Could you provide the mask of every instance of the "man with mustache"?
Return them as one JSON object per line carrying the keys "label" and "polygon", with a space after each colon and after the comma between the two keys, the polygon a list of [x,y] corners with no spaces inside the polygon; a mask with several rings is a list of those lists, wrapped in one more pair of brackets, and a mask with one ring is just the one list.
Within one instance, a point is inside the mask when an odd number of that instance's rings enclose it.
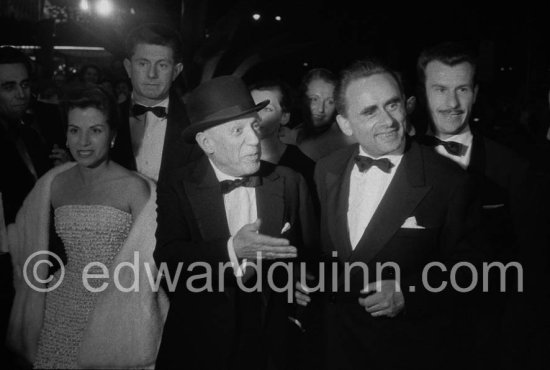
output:
{"label": "man with mustache", "polygon": [[[357,63],[343,71],[337,94],[337,122],[344,133],[355,138],[359,144],[342,149],[320,160],[316,165],[315,179],[321,206],[321,237],[323,252],[340,269],[331,278],[331,283],[337,282],[337,290],[323,296],[327,369],[439,369],[452,367],[445,357],[456,356],[453,338],[446,335],[454,317],[453,313],[457,300],[451,288],[436,293],[431,288],[450,278],[441,270],[425,269],[431,262],[438,261],[449,271],[456,262],[474,260],[477,253],[470,240],[475,235],[476,221],[473,192],[468,176],[456,166],[437,155],[431,149],[405,138],[406,104],[401,81],[396,73],[376,61],[366,60]],[[306,305],[314,298],[309,296],[299,283],[298,304]],[[346,273],[345,266],[353,263],[367,268],[357,267]],[[398,268],[379,269],[384,262]],[[468,276],[458,276],[461,281]]]}
{"label": "man with mustache", "polygon": [[[437,153],[454,161],[477,179],[477,189],[482,201],[482,225],[488,240],[483,246],[484,252],[491,262],[498,261],[505,263],[519,260],[522,264],[525,292],[534,294],[532,301],[548,300],[548,289],[534,288],[545,278],[540,275],[545,269],[541,253],[548,244],[548,235],[544,234],[548,224],[547,211],[541,207],[544,203],[543,177],[531,169],[529,163],[507,148],[475,131],[471,124],[472,111],[478,92],[476,55],[468,48],[458,43],[442,43],[422,51],[417,64],[418,77],[425,94],[426,107],[431,118],[431,136],[421,137],[420,141],[433,146]],[[473,313],[475,324],[471,335],[474,339],[474,359],[482,368],[516,368],[525,364],[526,352],[544,354],[540,347],[543,342],[535,337],[526,333],[538,324],[531,321],[536,317],[545,317],[537,310],[543,310],[542,305],[528,303],[525,294],[513,294],[517,289],[513,274],[506,274],[506,294],[497,292],[502,279],[496,271],[490,275],[489,294],[484,295]],[[542,359],[530,356],[532,364]]]}
{"label": "man with mustache", "polygon": [[[268,99],[255,104],[243,81],[233,76],[222,76],[203,83],[190,94],[187,103],[191,123],[184,131],[184,140],[189,143],[195,140],[206,156],[175,171],[166,183],[159,183],[157,245],[154,257],[160,269],[165,263],[173,279],[180,263],[183,267],[177,287],[173,290],[167,278],[171,304],[158,357],[157,368],[222,369],[286,369],[290,347],[287,335],[291,305],[287,301],[287,293],[273,287],[292,287],[292,276],[285,276],[283,269],[273,270],[274,285],[268,284],[270,263],[275,260],[288,261],[302,254],[304,246],[316,247],[317,229],[310,196],[304,179],[291,169],[271,165],[265,168],[260,162],[261,150],[258,132],[260,119],[257,112],[269,104]],[[249,267],[238,268],[246,261],[258,263],[258,252],[263,260],[262,274]],[[233,267],[220,270],[221,266],[231,263]],[[261,291],[247,289],[254,288],[260,284]]]}

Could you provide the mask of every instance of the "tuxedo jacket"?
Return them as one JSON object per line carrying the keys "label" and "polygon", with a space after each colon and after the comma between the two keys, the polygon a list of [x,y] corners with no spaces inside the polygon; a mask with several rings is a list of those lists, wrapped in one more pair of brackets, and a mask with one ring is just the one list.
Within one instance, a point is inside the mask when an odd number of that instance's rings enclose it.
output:
{"label": "tuxedo jacket", "polygon": [[[547,329],[550,324],[550,318],[545,312],[550,302],[550,291],[546,283],[550,275],[549,236],[548,226],[550,222],[548,214],[549,201],[548,190],[548,177],[510,149],[486,137],[474,132],[471,158],[467,171],[476,177],[482,201],[482,227],[488,241],[485,248],[485,254],[490,261],[519,262],[522,267],[522,277],[519,281],[516,271],[511,269],[506,276],[506,293],[500,293],[501,278],[497,271],[490,275],[491,295],[486,295],[474,311],[478,318],[476,322],[478,339],[476,346],[477,355],[486,360],[480,361],[482,367],[490,369],[515,368],[519,366],[543,367],[544,359],[549,349],[548,344],[544,349],[540,343],[549,343]],[[520,282],[523,291],[518,293]],[[491,325],[497,328],[491,330]],[[493,360],[499,358],[500,362]]]}
{"label": "tuxedo jacket", "polygon": [[[449,343],[444,329],[453,321],[453,309],[457,307],[458,295],[449,288],[440,293],[430,293],[422,283],[422,271],[429,262],[441,262],[449,271],[455,263],[462,261],[476,263],[480,258],[475,246],[479,221],[479,207],[470,177],[456,165],[449,162],[429,149],[409,139],[401,162],[389,186],[357,246],[352,250],[349,238],[347,218],[351,172],[355,164],[353,159],[359,152],[358,145],[343,149],[319,161],[316,168],[315,178],[321,205],[321,239],[324,254],[340,267],[336,275],[331,277],[337,281],[338,291],[324,295],[325,313],[327,368],[354,369],[363,366],[371,368],[441,368],[443,360],[453,348]],[[382,279],[398,279],[405,299],[405,309],[394,318],[373,318],[358,302],[359,291],[366,285],[363,270],[355,267],[349,275],[349,292],[345,291],[345,263],[364,263],[368,268],[368,282],[376,282],[376,263],[397,263],[400,273],[399,279],[392,269],[379,272]],[[439,286],[450,277],[438,268],[429,270],[426,278],[432,287]],[[457,281],[468,281],[470,277],[466,274],[456,274]],[[406,224],[416,224],[418,228],[405,228]]]}
{"label": "tuxedo jacket", "polygon": [[[169,99],[166,133],[165,136],[158,182],[160,182],[170,174],[170,172],[201,156],[202,152],[197,145],[186,143],[183,139],[182,135],[183,131],[189,124],[187,115],[184,104],[180,98],[175,92],[171,92]],[[131,170],[137,170],[136,166],[135,153],[133,152],[130,128],[131,99],[128,99],[119,106],[121,118],[114,147],[111,150],[111,157],[116,162]]]}
{"label": "tuxedo jacket", "polygon": [[[246,294],[239,289],[231,267],[219,274],[218,265],[230,263],[226,244],[230,236],[223,198],[218,181],[208,158],[205,156],[175,172],[166,183],[160,183],[158,189],[158,214],[157,245],[154,255],[157,265],[167,264],[170,275],[174,277],[179,263],[183,266],[177,288],[170,295],[171,307],[166,324],[157,363],[157,368],[185,367],[191,369],[263,369],[268,362],[278,368],[283,368],[286,358],[285,340],[287,333],[289,306],[286,292],[276,293],[264,283],[269,263],[262,264],[263,278],[262,292]],[[302,253],[305,247],[315,246],[317,231],[311,200],[304,180],[300,175],[285,167],[261,167],[259,174],[263,177],[262,185],[256,188],[257,214],[262,221],[259,233],[280,238],[285,223],[289,222],[292,228],[283,236]],[[192,292],[185,282],[193,278],[193,286],[204,286],[207,279],[210,275],[213,287],[212,291]],[[285,272],[274,277],[278,285],[290,284]],[[204,268],[190,269],[193,263],[205,263],[211,266],[211,271],[205,272]],[[224,279],[223,284],[217,285],[220,278]]]}

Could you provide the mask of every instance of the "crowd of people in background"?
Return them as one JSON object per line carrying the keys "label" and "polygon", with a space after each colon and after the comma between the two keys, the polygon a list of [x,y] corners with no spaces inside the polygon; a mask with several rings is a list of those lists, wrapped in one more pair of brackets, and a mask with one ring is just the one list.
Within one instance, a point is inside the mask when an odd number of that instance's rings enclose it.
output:
{"label": "crowd of people in background", "polygon": [[[185,65],[179,35],[164,25],[144,25],[129,33],[123,65],[126,76],[86,63],[72,76],[56,72],[49,81],[38,81],[28,56],[13,47],[0,47],[0,216],[0,262],[0,333],[10,345],[1,352],[13,368],[152,367],[202,369],[340,369],[543,368],[550,341],[549,249],[550,86],[537,104],[519,109],[514,127],[501,127],[488,112],[500,110],[476,102],[483,86],[478,85],[475,54],[461,44],[445,43],[424,49],[418,59],[417,91],[406,90],[402,76],[375,58],[366,58],[338,72],[314,67],[298,81],[217,76],[180,96],[174,87]],[[235,280],[253,282],[245,262],[253,260],[259,251],[267,262],[299,260],[308,263],[307,282],[318,279],[317,263],[363,262],[367,265],[397,260],[404,272],[402,281],[388,274],[375,294],[367,294],[361,276],[351,275],[352,295],[333,290],[319,298],[297,281],[294,303],[285,302],[286,294],[269,289],[257,295],[242,293]],[[226,292],[193,292],[181,283],[172,291],[165,280],[159,290],[145,289],[126,295],[111,287],[97,295],[84,288],[79,274],[83,266],[96,260],[105,264],[112,273],[114,265],[131,261],[136,250],[153,266],[167,265],[172,277],[183,262],[186,278],[190,262],[233,263],[225,273]],[[525,276],[521,283],[510,277],[515,288],[521,284],[525,293],[476,292],[468,296],[402,292],[398,289],[420,281],[420,268],[433,259],[442,262],[521,262]],[[28,256],[43,249],[55,252],[63,261],[48,269],[43,264],[34,283],[44,288],[66,278],[59,289],[44,294],[32,291],[19,272]],[[139,283],[146,282],[145,270],[138,272]],[[444,277],[429,275],[433,284]],[[489,276],[497,284],[503,276]]]}

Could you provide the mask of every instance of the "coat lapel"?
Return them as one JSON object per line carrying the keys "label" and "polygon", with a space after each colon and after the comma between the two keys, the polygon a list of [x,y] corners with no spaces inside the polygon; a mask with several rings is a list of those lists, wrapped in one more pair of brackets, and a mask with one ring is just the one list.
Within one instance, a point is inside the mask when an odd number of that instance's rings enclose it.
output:
{"label": "coat lapel", "polygon": [[131,106],[130,99],[128,99],[119,105],[119,109],[121,121],[121,125],[118,129],[114,147],[111,151],[112,158],[118,163],[131,170],[135,171],[137,167],[132,147],[130,128],[130,110]]}
{"label": "coat lapel", "polygon": [[280,237],[280,232],[283,226],[284,214],[284,183],[282,178],[274,172],[263,178],[262,186],[256,187],[257,216],[262,220],[262,224],[260,228],[260,233],[275,237]]}
{"label": "coat lapel", "polygon": [[403,158],[397,171],[364,233],[351,256],[351,261],[361,261],[367,263],[380,251],[400,228],[404,221],[413,214],[416,207],[432,187],[425,185],[423,160],[420,148],[417,144],[411,143]]}
{"label": "coat lapel", "polygon": [[199,228],[202,238],[206,241],[222,238],[229,238],[230,235],[226,215],[222,192],[220,190],[219,183],[212,168],[206,156],[199,161],[197,166],[190,176],[182,181],[184,186]]}
{"label": "coat lapel", "polygon": [[470,162],[468,166],[467,171],[471,173],[484,174],[485,170],[485,144],[482,136],[474,133],[473,136],[471,153]]}
{"label": "coat lapel", "polygon": [[350,151],[350,155],[346,156],[347,160],[341,167],[341,170],[328,173],[326,178],[327,186],[327,210],[335,210],[335,212],[330,211],[327,215],[328,230],[332,240],[332,244],[336,246],[339,258],[345,261],[351,256],[352,249],[349,237],[347,215],[349,199],[350,179],[351,174],[354,164],[353,158],[358,152],[358,146],[355,146],[354,150]]}
{"label": "coat lapel", "polygon": [[167,175],[169,171],[179,167],[179,164],[187,163],[188,158],[190,154],[191,146],[184,142],[182,135],[183,129],[188,125],[188,121],[184,105],[179,99],[181,99],[174,92],[170,96],[166,130],[162,155],[161,165],[159,173],[159,180]]}

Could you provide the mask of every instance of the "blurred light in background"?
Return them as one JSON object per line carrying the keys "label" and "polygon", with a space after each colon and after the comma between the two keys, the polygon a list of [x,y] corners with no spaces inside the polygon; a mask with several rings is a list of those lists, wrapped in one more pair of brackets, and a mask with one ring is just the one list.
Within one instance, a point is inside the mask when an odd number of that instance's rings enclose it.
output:
{"label": "blurred light in background", "polygon": [[113,7],[112,3],[108,0],[101,0],[97,2],[96,9],[97,13],[102,16],[108,16],[112,13],[113,9]]}
{"label": "blurred light in background", "polygon": [[81,0],[80,5],[80,9],[84,11],[89,11],[89,4],[87,0]]}

